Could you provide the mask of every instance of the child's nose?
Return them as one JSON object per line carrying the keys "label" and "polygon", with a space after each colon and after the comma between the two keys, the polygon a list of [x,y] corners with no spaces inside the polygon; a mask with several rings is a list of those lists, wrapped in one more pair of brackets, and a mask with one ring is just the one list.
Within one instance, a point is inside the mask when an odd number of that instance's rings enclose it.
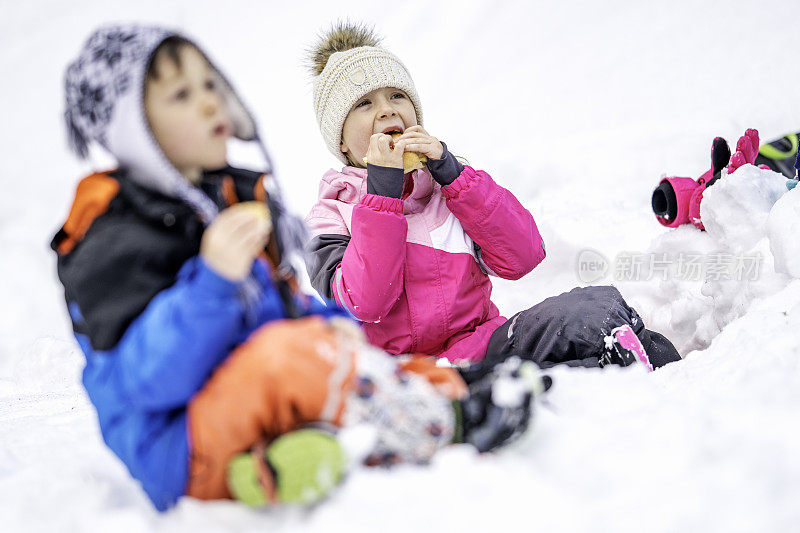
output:
{"label": "child's nose", "polygon": [[213,116],[218,110],[221,104],[219,95],[215,93],[206,96],[203,100],[201,104],[201,108],[204,114],[209,116]]}
{"label": "child's nose", "polygon": [[379,118],[387,118],[397,116],[397,112],[388,102],[383,104],[379,110]]}

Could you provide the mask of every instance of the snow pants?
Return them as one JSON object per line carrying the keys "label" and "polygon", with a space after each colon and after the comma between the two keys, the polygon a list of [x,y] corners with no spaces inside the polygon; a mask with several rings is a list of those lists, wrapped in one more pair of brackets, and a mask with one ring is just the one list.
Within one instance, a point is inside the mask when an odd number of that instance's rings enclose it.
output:
{"label": "snow pants", "polygon": [[222,499],[231,497],[226,484],[226,467],[234,456],[248,450],[259,441],[273,439],[306,423],[322,421],[337,425],[340,421],[346,396],[353,386],[354,354],[337,351],[335,333],[322,318],[276,321],[262,327],[227,357],[188,406],[188,425],[190,452],[190,467],[186,495],[201,499]]}
{"label": "snow pants", "polygon": [[[327,321],[317,316],[299,319],[275,321],[261,327],[244,343],[234,350],[217,369],[188,406],[188,428],[190,452],[190,466],[186,494],[199,499],[227,499],[231,497],[226,482],[226,469],[232,458],[261,442],[267,443],[281,435],[304,425],[320,422],[340,426],[348,398],[357,386],[357,359],[358,343],[344,343]],[[392,361],[391,368],[420,375],[446,396],[458,397],[466,393],[466,387],[459,375],[450,368],[438,368],[432,358],[412,357],[400,363]]]}
{"label": "snow pants", "polygon": [[512,356],[533,361],[545,368],[560,364],[572,366],[597,367],[605,348],[604,339],[614,328],[629,324],[642,343],[655,369],[681,358],[673,344],[661,334],[647,329],[635,310],[628,305],[615,287],[609,286],[577,287],[568,292],[547,299],[527,310],[518,313],[497,329],[490,338],[485,358],[479,363],[461,372],[469,383],[490,372],[493,367]]}

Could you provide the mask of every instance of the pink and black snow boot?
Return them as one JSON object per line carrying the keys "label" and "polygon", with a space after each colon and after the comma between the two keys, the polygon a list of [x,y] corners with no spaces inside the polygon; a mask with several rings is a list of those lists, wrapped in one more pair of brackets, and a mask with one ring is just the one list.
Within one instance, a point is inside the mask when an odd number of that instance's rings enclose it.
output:
{"label": "pink and black snow boot", "polygon": [[[721,136],[714,139],[711,152],[712,167],[696,180],[686,177],[669,177],[663,178],[653,193],[651,203],[658,222],[667,227],[673,228],[684,224],[691,223],[701,230],[705,229],[700,217],[700,208],[704,191],[722,177],[723,168],[729,175],[744,164],[755,164],[759,155],[759,132],[749,128],[736,144],[736,152],[732,155],[727,142]],[[761,169],[771,168],[764,164],[758,164]]]}
{"label": "pink and black snow boot", "polygon": [[654,368],[639,338],[628,324],[613,329],[610,334],[605,337],[605,348],[604,353],[599,360],[600,366],[603,367],[608,364],[616,364],[622,366],[628,366],[637,362],[637,361],[645,366],[648,371],[653,371]]}

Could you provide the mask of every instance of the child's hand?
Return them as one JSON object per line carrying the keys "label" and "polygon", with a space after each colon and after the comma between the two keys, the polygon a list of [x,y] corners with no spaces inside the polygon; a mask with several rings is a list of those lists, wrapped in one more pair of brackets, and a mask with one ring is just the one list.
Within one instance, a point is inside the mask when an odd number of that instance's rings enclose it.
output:
{"label": "child's hand", "polygon": [[231,281],[237,282],[246,278],[250,271],[253,261],[264,249],[270,233],[271,225],[268,217],[245,204],[238,204],[223,210],[205,231],[201,243],[200,255],[209,267],[221,276]]}
{"label": "child's hand", "polygon": [[403,169],[403,152],[405,151],[406,141],[392,141],[391,136],[386,134],[378,133],[371,136],[368,150],[365,159],[369,164],[386,167]]}
{"label": "child's hand", "polygon": [[442,143],[436,138],[430,135],[421,126],[417,125],[406,129],[403,134],[399,137],[397,142],[406,141],[405,147],[405,151],[417,152],[426,156],[430,159],[441,159],[444,149]]}

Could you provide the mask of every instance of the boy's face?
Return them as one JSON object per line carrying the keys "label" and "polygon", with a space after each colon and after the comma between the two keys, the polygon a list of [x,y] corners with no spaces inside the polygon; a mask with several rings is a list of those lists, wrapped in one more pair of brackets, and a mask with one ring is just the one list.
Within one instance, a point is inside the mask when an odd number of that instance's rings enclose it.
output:
{"label": "boy's face", "polygon": [[145,95],[145,109],[148,122],[157,142],[170,162],[189,180],[197,182],[203,170],[217,169],[225,166],[227,157],[227,139],[231,136],[233,127],[217,84],[213,69],[198,50],[191,46],[184,46],[179,49],[180,67],[166,53],[160,53],[154,58],[157,77],[147,78]]}
{"label": "boy's face", "polygon": [[413,104],[406,94],[402,90],[394,88],[380,88],[369,93],[356,102],[345,119],[342,134],[341,151],[347,155],[352,163],[363,168],[363,159],[367,153],[371,136],[376,133],[385,133],[393,130],[402,133],[407,128],[417,125],[416,112]]}

